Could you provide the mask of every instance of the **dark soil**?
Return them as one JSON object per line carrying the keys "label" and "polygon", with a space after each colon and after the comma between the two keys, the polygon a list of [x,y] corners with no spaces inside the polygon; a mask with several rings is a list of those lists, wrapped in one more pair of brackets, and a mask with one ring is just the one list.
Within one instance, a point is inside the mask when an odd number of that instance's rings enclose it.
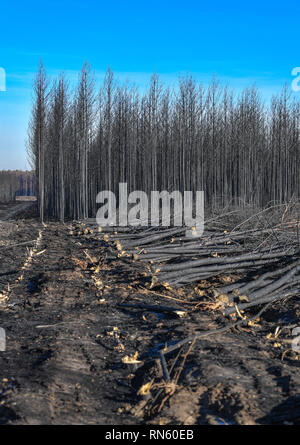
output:
{"label": "dark soil", "polygon": [[[215,283],[212,281],[174,291],[160,288],[147,289],[146,264],[126,258],[116,258],[116,252],[103,238],[76,223],[63,224],[52,222],[43,225],[39,223],[32,208],[17,219],[0,223],[0,326],[6,329],[7,347],[5,352],[0,352],[0,424],[135,424],[144,423],[167,424],[265,424],[300,423],[300,392],[299,353],[291,349],[292,328],[299,325],[300,306],[298,298],[274,304],[256,323],[202,339],[170,354],[166,358],[172,381],[165,385],[160,365],[155,352],[167,342],[175,342],[195,333],[226,326],[230,321],[219,312],[202,303]],[[171,306],[186,312],[182,318],[176,313],[121,306],[120,303]],[[134,356],[140,363],[126,364],[125,356]]]}

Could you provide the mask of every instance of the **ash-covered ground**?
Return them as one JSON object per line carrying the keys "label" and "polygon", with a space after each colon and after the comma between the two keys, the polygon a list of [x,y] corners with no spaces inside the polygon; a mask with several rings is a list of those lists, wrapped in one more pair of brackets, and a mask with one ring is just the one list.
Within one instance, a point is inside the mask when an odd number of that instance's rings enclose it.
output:
{"label": "ash-covered ground", "polygon": [[[300,355],[292,346],[292,330],[300,324],[300,306],[298,297],[276,302],[255,321],[187,344],[165,357],[170,374],[170,382],[165,382],[161,362],[154,353],[160,348],[194,334],[223,327],[230,323],[230,319],[208,304],[214,289],[219,286],[221,278],[204,280],[199,283],[170,290],[162,286],[148,286],[147,264],[140,260],[119,256],[116,247],[103,235],[78,223],[39,222],[33,207],[17,216],[13,215],[0,223],[0,326],[6,330],[6,351],[0,352],[0,424],[162,424],[300,424]],[[252,308],[250,315],[258,312],[258,308]],[[8,211],[2,207],[2,218]]]}

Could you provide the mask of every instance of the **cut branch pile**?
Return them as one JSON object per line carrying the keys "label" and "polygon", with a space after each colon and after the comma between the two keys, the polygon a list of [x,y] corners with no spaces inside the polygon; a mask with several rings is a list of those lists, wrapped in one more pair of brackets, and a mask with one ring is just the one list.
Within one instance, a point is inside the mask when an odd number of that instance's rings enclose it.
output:
{"label": "cut branch pile", "polygon": [[[232,212],[212,218],[206,222],[204,236],[186,236],[186,227],[143,227],[129,228],[107,227],[99,228],[101,238],[115,246],[115,257],[124,257],[150,263],[149,287],[163,286],[167,289],[190,285],[209,279],[219,279],[221,286],[214,289],[214,295],[217,301],[222,301],[225,315],[257,305],[297,295],[300,288],[300,272],[299,225],[298,220],[292,219],[285,221],[287,210],[278,219],[278,213],[274,216],[274,208],[268,208],[256,214],[232,227]],[[94,224],[92,220],[85,220],[86,225]],[[270,223],[270,215],[273,221],[277,219],[276,223]],[[229,280],[230,284],[223,285]]]}

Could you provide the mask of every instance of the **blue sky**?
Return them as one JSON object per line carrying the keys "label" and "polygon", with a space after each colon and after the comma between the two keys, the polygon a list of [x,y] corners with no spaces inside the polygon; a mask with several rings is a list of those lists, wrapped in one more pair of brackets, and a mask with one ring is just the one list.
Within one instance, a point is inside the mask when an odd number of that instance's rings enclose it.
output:
{"label": "blue sky", "polygon": [[98,0],[53,0],[46,2],[28,0],[0,2],[0,66],[6,70],[7,92],[0,92],[0,169],[27,168],[25,141],[30,110],[32,82],[41,56],[50,76],[54,76],[62,69],[74,79],[84,60],[88,60],[98,79],[102,78],[108,66],[122,79],[128,78],[143,88],[153,71],[157,72],[165,83],[175,84],[178,73],[192,72],[197,80],[205,83],[215,74],[222,83],[227,83],[238,90],[255,83],[261,90],[266,100],[286,82],[290,84],[293,79],[291,72],[294,67],[300,66],[299,36],[300,14],[300,3],[293,0],[286,2],[254,0],[248,6],[239,1],[156,1],[142,2],[128,0],[111,2]]}

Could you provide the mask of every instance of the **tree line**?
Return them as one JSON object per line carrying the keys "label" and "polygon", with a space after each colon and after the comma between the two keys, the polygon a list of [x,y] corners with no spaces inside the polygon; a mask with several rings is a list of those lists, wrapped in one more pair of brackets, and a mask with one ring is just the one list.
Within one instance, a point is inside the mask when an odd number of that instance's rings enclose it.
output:
{"label": "tree line", "polygon": [[28,135],[29,155],[36,173],[40,218],[54,217],[59,219],[95,216],[97,208],[96,196],[99,191],[110,190],[117,194],[119,182],[127,182],[129,191],[140,190],[148,193],[152,190],[166,191],[204,190],[206,206],[216,208],[228,206],[242,206],[250,204],[261,207],[269,203],[283,203],[300,194],[300,182],[298,172],[300,157],[300,131],[299,120],[300,102],[295,99],[287,86],[266,105],[256,87],[246,88],[242,93],[237,94],[213,78],[208,87],[196,82],[191,74],[179,78],[177,87],[172,89],[161,82],[157,73],[152,75],[148,88],[141,93],[137,87],[127,82],[123,84],[117,81],[109,68],[98,91],[89,65],[85,62],[74,89],[63,73],[51,83],[42,64],[36,76],[33,89],[34,97]]}
{"label": "tree line", "polygon": [[8,170],[10,171],[0,171],[0,202],[9,202],[14,201],[16,196],[35,196],[35,176],[33,172],[27,171],[20,171],[16,170],[14,171]]}

